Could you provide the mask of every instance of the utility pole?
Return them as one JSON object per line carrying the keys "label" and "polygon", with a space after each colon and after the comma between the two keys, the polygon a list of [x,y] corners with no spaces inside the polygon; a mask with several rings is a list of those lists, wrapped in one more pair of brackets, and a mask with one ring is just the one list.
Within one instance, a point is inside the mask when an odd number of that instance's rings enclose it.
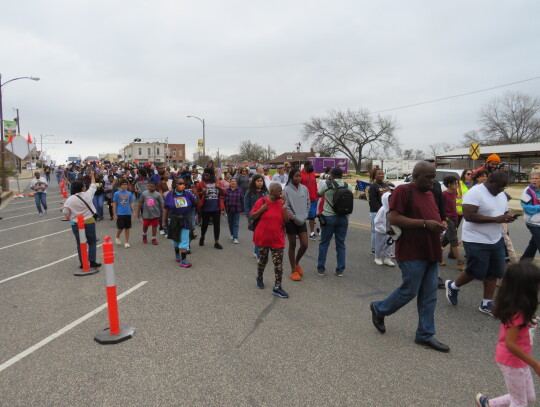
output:
{"label": "utility pole", "polygon": [[[20,109],[16,108],[16,113],[17,115],[15,120],[17,123],[17,133],[20,137],[21,134],[20,129],[20,123],[19,110]],[[23,173],[22,172],[22,162],[20,158],[16,157],[17,167],[19,174]]]}

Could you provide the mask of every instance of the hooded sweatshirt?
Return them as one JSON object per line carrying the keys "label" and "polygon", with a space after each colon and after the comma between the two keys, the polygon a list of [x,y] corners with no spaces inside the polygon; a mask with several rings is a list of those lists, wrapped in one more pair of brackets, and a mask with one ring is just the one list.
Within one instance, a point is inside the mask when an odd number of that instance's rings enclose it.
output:
{"label": "hooded sweatshirt", "polygon": [[308,189],[304,184],[299,184],[297,188],[292,183],[288,183],[284,188],[283,193],[286,198],[286,207],[293,221],[300,226],[305,223],[308,217],[310,206],[310,195]]}
{"label": "hooded sweatshirt", "polygon": [[387,218],[387,214],[389,211],[389,198],[392,192],[386,192],[381,196],[382,206],[378,211],[375,217],[374,222],[374,227],[376,232],[383,234],[387,234],[387,227],[386,222]]}
{"label": "hooded sweatshirt", "polygon": [[525,213],[524,219],[526,223],[532,226],[540,227],[540,190],[536,190],[531,184],[523,191],[521,198],[521,205]]}

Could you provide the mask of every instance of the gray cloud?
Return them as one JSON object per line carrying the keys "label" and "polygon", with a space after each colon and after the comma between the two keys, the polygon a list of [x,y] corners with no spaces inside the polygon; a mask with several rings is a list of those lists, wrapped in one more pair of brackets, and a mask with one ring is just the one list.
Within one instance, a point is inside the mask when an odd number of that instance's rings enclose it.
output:
{"label": "gray cloud", "polygon": [[[537,23],[540,3],[529,1],[483,1],[470,2],[460,1],[449,4],[421,1],[396,2],[336,1],[296,2],[196,1],[113,1],[19,1],[3,6],[4,21],[0,29],[2,44],[2,74],[4,79],[26,75],[41,76],[41,82],[19,81],[4,88],[4,115],[10,119],[12,106],[21,109],[22,133],[49,134],[75,141],[70,148],[58,144],[51,152],[61,158],[79,150],[83,155],[117,150],[135,137],[164,137],[187,144],[188,153],[193,152],[202,129],[199,122],[185,117],[189,114],[205,118],[209,125],[256,126],[302,122],[333,109],[366,107],[374,111],[488,87],[540,75],[540,65],[536,52],[540,29]],[[477,126],[478,112],[484,103],[510,89],[539,96],[540,80],[462,98],[390,112],[400,124],[398,135],[404,146],[418,148],[433,142],[455,140]],[[244,138],[275,147],[278,152],[291,150],[300,137],[301,126],[264,129],[228,129],[208,126],[207,147],[232,153]]]}

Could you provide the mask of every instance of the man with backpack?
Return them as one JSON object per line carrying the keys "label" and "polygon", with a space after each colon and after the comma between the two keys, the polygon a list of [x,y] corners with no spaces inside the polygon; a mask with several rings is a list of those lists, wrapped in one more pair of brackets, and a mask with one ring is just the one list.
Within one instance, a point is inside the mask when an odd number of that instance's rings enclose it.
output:
{"label": "man with backpack", "polygon": [[352,186],[345,183],[342,179],[342,169],[338,167],[331,169],[329,180],[322,185],[318,191],[318,197],[325,197],[323,212],[319,218],[322,228],[317,267],[317,274],[324,277],[327,252],[333,235],[336,241],[336,250],[337,264],[335,272],[337,276],[342,277],[345,269],[345,259],[346,253],[345,240],[348,228],[348,216],[352,211],[354,203],[354,199]]}

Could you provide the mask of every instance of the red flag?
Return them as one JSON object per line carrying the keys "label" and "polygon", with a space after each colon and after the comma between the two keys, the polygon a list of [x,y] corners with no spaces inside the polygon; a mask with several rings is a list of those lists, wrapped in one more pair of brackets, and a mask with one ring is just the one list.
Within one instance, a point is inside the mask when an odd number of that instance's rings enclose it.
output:
{"label": "red flag", "polygon": [[13,137],[10,133],[10,135],[7,142],[10,143],[13,141]]}
{"label": "red flag", "polygon": [[32,139],[29,132],[28,131],[28,136],[27,140],[28,138],[28,143],[31,144],[32,143]]}

